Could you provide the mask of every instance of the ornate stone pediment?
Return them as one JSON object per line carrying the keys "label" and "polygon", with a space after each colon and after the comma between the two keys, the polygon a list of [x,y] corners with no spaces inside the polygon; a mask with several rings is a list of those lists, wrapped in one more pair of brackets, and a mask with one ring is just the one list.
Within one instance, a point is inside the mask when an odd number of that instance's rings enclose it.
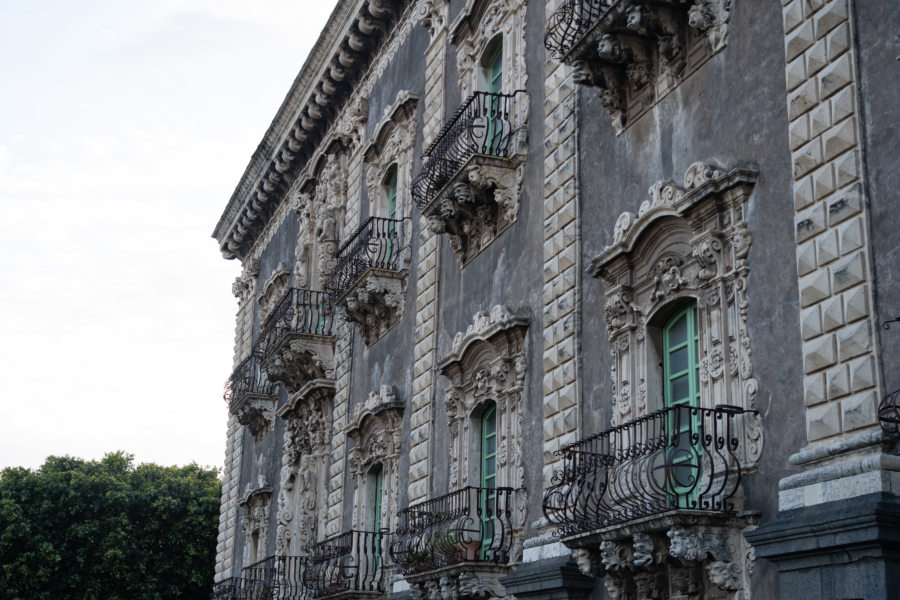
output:
{"label": "ornate stone pediment", "polygon": [[587,0],[568,0],[549,18],[545,44],[560,61],[576,68],[576,82],[599,88],[600,101],[613,118],[613,125],[618,133],[651,107],[725,45],[732,0],[690,0],[650,3],[634,0],[598,4]]}
{"label": "ornate stone pediment", "polygon": [[258,297],[259,309],[258,317],[260,323],[264,323],[272,313],[288,289],[290,282],[290,271],[282,264],[281,263],[262,286],[262,291]]}

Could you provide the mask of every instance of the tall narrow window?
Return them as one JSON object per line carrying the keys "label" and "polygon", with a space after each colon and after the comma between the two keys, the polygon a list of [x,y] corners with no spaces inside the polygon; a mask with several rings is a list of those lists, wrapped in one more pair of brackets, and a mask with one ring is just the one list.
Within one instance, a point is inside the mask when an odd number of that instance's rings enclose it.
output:
{"label": "tall narrow window", "polygon": [[663,328],[664,396],[665,409],[670,409],[667,423],[671,448],[667,457],[667,485],[672,495],[671,499],[674,507],[687,507],[697,486],[700,474],[699,438],[701,422],[699,411],[693,410],[699,407],[699,383],[698,332],[696,318],[696,307],[692,304],[673,315]]}
{"label": "tall narrow window", "polygon": [[486,98],[485,107],[486,131],[484,147],[481,153],[491,155],[497,155],[495,146],[501,136],[502,128],[502,102],[500,98],[493,95],[502,93],[503,67],[503,51],[502,36],[498,36],[488,44],[487,48],[482,58],[482,70],[485,83],[485,91],[489,94]]}
{"label": "tall narrow window", "polygon": [[396,165],[392,165],[389,169],[382,184],[383,196],[382,210],[380,216],[389,219],[384,229],[379,232],[379,237],[384,237],[384,243],[382,246],[384,250],[384,256],[379,258],[385,262],[383,266],[389,268],[393,261],[393,254],[398,246],[395,238],[397,234],[396,227],[394,222],[397,218],[398,169]]}
{"label": "tall narrow window", "polygon": [[487,559],[494,537],[493,526],[496,509],[496,482],[497,420],[496,405],[492,402],[485,407],[481,417],[481,462],[480,469],[481,505],[482,535],[481,560]]}
{"label": "tall narrow window", "polygon": [[376,565],[380,555],[382,542],[380,532],[382,525],[383,470],[382,463],[377,463],[370,468],[367,479],[367,485],[369,496],[367,505],[369,514],[367,518],[367,523],[373,533],[374,549],[373,553]]}

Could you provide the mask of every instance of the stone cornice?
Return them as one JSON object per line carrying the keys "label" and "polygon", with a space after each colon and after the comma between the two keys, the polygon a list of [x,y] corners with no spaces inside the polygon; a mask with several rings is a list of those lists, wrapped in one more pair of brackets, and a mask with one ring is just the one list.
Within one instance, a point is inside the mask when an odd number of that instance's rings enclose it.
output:
{"label": "stone cornice", "polygon": [[346,103],[360,77],[381,45],[389,38],[384,33],[392,29],[408,0],[352,0],[339,2],[248,165],[213,233],[225,258],[243,259],[293,180],[315,149],[342,106]]}

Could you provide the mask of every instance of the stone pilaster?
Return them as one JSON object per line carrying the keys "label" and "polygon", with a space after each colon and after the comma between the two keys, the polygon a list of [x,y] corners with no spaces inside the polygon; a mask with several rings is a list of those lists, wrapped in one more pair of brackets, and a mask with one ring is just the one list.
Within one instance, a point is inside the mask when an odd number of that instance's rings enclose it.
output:
{"label": "stone pilaster", "polygon": [[346,429],[348,421],[351,371],[352,361],[352,324],[343,323],[336,343],[335,360],[335,390],[333,416],[333,427],[331,461],[328,478],[327,510],[325,515],[324,538],[342,533],[342,524],[344,489],[344,475],[346,468]]}
{"label": "stone pilaster", "polygon": [[[579,432],[576,375],[576,327],[578,240],[577,228],[575,107],[576,95],[572,68],[556,61],[548,56],[545,65],[544,181],[543,310],[543,447],[544,451],[543,488],[548,488],[559,458],[553,454],[560,446],[577,440]],[[562,4],[561,0],[547,2],[546,14],[550,15]]]}
{"label": "stone pilaster", "polygon": [[785,510],[891,489],[891,477],[883,477],[882,470],[895,470],[899,467],[881,453],[876,407],[883,392],[877,367],[872,270],[866,187],[862,166],[861,119],[852,5],[850,0],[783,0],[789,133],[792,160],[804,384],[805,423],[809,445],[791,458],[791,462],[805,467],[805,472],[782,480],[780,488],[780,509]]}
{"label": "stone pilaster", "polygon": [[219,581],[231,577],[233,573],[235,540],[237,527],[237,515],[239,498],[240,470],[242,454],[242,428],[235,415],[229,416],[224,467],[216,555],[215,580]]}
{"label": "stone pilaster", "polygon": [[[431,459],[432,403],[434,395],[437,337],[439,237],[429,230],[426,218],[420,220],[420,240],[417,263],[416,310],[413,393],[410,422],[410,473],[409,504],[424,500],[429,494],[429,476],[432,470]],[[423,24],[430,29],[431,39],[426,55],[423,147],[427,147],[441,130],[444,119],[444,73],[447,49],[447,3],[442,0],[431,5],[429,11],[423,15]]]}

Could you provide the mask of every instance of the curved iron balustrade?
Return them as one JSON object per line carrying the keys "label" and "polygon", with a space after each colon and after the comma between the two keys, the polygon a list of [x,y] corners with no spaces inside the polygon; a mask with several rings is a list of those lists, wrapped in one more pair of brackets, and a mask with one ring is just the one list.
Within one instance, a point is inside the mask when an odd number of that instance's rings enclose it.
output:
{"label": "curved iron balustrade", "polygon": [[400,526],[392,538],[390,554],[402,574],[413,574],[464,562],[483,562],[504,564],[509,561],[512,538],[512,522],[511,517],[513,488],[483,488],[469,486],[437,498],[421,502],[399,512]]}
{"label": "curved iron balustrade", "polygon": [[878,412],[878,417],[884,432],[889,435],[896,438],[900,438],[900,388],[883,398],[879,405]]}
{"label": "curved iron balustrade", "polygon": [[624,0],[566,0],[563,5],[552,14],[548,21],[544,42],[546,49],[552,52],[557,59],[563,57],[574,48],[601,17],[611,8]]}
{"label": "curved iron balustrade", "polygon": [[399,270],[401,249],[403,241],[402,228],[406,219],[401,220],[378,217],[370,217],[357,230],[338,250],[335,259],[335,266],[325,282],[325,288],[335,302],[343,297],[356,282],[371,268],[395,271]]}
{"label": "curved iron balustrade", "polygon": [[234,600],[306,600],[310,597],[308,592],[301,585],[303,575],[307,567],[307,557],[295,556],[272,556],[252,564],[242,569],[239,585],[236,590],[237,595],[230,597]]}
{"label": "curved iron balustrade", "polygon": [[351,530],[314,545],[308,560],[308,565],[303,575],[303,584],[312,599],[349,591],[364,592],[385,592],[385,577],[382,560],[387,547],[388,529],[383,529],[377,532]]}
{"label": "curved iron balustrade", "polygon": [[275,384],[268,381],[259,364],[257,357],[252,354],[241,362],[226,382],[225,387],[225,392],[223,396],[231,411],[239,405],[250,395],[269,396],[274,395]]}
{"label": "curved iron balustrade", "polygon": [[333,313],[331,302],[327,292],[292,288],[286,292],[264,324],[254,347],[254,355],[261,360],[266,359],[274,349],[279,346],[286,336],[293,334],[299,334],[327,336],[332,335]]}
{"label": "curved iron balustrade", "polygon": [[547,519],[558,527],[558,535],[566,536],[616,525],[674,510],[732,512],[734,507],[731,501],[741,481],[740,449],[742,425],[736,422],[744,413],[756,413],[733,406],[720,405],[713,409],[677,406],[662,410],[594,435],[556,451],[563,457],[563,469],[554,473],[553,484],[544,494],[543,509]]}
{"label": "curved iron balustrade", "polygon": [[429,204],[435,196],[455,175],[472,156],[478,154],[502,158],[509,156],[513,125],[511,116],[516,96],[525,92],[520,90],[510,94],[477,92],[468,97],[445,126],[423,155],[423,169],[413,182],[412,193],[416,205],[421,209]]}
{"label": "curved iron balustrade", "polygon": [[243,600],[240,589],[241,578],[237,577],[232,577],[213,584],[213,590],[210,596],[210,600]]}

